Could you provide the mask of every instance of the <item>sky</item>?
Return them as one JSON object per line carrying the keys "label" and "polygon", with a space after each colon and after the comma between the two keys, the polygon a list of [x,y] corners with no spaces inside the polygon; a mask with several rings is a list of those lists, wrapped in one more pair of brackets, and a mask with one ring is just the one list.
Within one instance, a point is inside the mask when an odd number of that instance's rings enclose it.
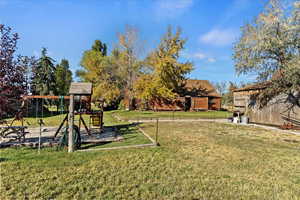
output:
{"label": "sky", "polygon": [[263,10],[267,0],[0,0],[0,23],[9,26],[19,34],[18,49],[18,54],[29,56],[39,56],[42,47],[46,47],[50,56],[58,62],[64,58],[69,60],[71,69],[74,72],[80,68],[80,61],[84,51],[90,49],[94,40],[98,39],[107,44],[109,51],[117,44],[117,34],[124,31],[126,24],[134,26],[139,30],[139,34],[144,46],[142,54],[149,52],[155,48],[169,25],[174,28],[181,27],[183,37],[187,39],[185,48],[181,53],[181,61],[192,61],[195,67],[188,78],[207,80],[215,82],[223,81],[246,82],[254,81],[255,77],[248,75],[239,76],[235,73],[233,56],[233,46],[240,36],[240,29],[245,23],[250,22]]}

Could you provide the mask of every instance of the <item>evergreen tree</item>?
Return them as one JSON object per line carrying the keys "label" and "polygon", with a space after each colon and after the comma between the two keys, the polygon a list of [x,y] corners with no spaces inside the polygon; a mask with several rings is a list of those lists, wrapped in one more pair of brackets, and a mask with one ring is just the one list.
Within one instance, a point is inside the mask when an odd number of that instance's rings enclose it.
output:
{"label": "evergreen tree", "polygon": [[57,95],[67,95],[72,81],[72,73],[70,69],[69,68],[69,64],[68,60],[64,59],[62,59],[60,64],[56,66],[55,76],[56,88]]}
{"label": "evergreen tree", "polygon": [[55,69],[54,62],[55,62],[51,57],[47,56],[47,49],[43,48],[41,53],[41,57],[39,58],[36,66],[32,69],[33,77],[32,84],[33,82],[33,90],[35,94],[43,95],[47,95],[56,93],[56,88],[55,83],[56,85],[55,76]]}
{"label": "evergreen tree", "polygon": [[103,43],[99,40],[95,40],[95,41],[92,47],[92,50],[99,52],[103,53],[102,54],[102,56],[107,56],[107,47],[105,43]]}

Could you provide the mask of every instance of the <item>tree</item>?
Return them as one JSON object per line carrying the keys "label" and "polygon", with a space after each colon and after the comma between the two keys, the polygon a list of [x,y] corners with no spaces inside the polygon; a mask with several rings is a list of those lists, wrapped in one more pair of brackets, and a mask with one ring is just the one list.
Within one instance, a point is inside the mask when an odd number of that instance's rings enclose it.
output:
{"label": "tree", "polygon": [[81,65],[83,69],[76,72],[77,76],[78,76],[84,81],[92,82],[94,86],[93,96],[93,100],[104,99],[107,105],[112,105],[120,100],[121,92],[121,79],[118,74],[119,69],[117,68],[120,66],[115,63],[115,60],[118,60],[119,53],[115,49],[113,52],[111,57],[106,56],[106,45],[101,43],[99,40],[96,40],[90,50],[85,51],[81,60]]}
{"label": "tree", "polygon": [[181,38],[181,31],[179,27],[174,35],[171,28],[170,26],[165,34],[160,43],[158,48],[155,50],[147,57],[146,62],[149,68],[150,68],[149,73],[144,75],[137,81],[136,86],[137,96],[142,99],[146,101],[157,98],[162,99],[166,99],[171,100],[178,94],[182,93],[183,86],[185,77],[193,68],[192,63],[188,62],[179,63],[179,58],[180,52],[184,47],[186,40]]}
{"label": "tree", "polygon": [[225,81],[219,81],[221,82],[217,82],[213,83],[214,86],[218,93],[222,96],[226,93],[227,87],[227,82]]}
{"label": "tree", "polygon": [[226,105],[228,100],[227,97],[229,95],[226,95],[227,88],[227,84],[228,85],[226,81],[219,81],[221,82],[217,82],[213,83],[214,86],[216,90],[222,97],[222,105]]}
{"label": "tree", "polygon": [[138,58],[139,47],[138,30],[134,27],[127,25],[124,33],[118,33],[118,46],[112,50],[111,54],[107,56],[107,46],[99,40],[95,41],[91,49],[84,52],[81,62],[83,70],[79,70],[75,73],[84,81],[88,81],[94,84],[93,100],[103,98],[107,106],[117,106],[117,105],[126,92],[131,97],[133,97],[133,87],[134,83],[141,71],[142,63]]}
{"label": "tree", "polygon": [[107,47],[105,43],[103,43],[99,40],[95,40],[95,41],[92,47],[92,50],[99,52],[103,53],[102,54],[102,56],[107,56]]}
{"label": "tree", "polygon": [[33,86],[33,90],[35,94],[43,95],[47,95],[56,93],[55,78],[55,70],[54,62],[55,62],[51,57],[47,56],[47,49],[43,48],[41,53],[41,57],[38,60],[37,64],[32,70],[33,75],[32,82]]}
{"label": "tree", "polygon": [[260,14],[254,22],[249,23],[242,27],[242,35],[234,48],[234,53],[235,67],[238,74],[244,74],[253,73],[257,74],[257,81],[267,83],[268,87],[257,96],[257,100],[261,107],[266,106],[271,100],[276,98],[281,94],[285,94],[286,98],[282,100],[290,104],[289,108],[291,109],[295,106],[300,107],[300,23],[300,2],[296,1],[291,9],[283,7],[278,0],[271,0],[264,11]]}
{"label": "tree", "polygon": [[125,84],[123,89],[121,90],[122,92],[122,96],[124,96],[126,92],[129,99],[129,109],[131,109],[132,105],[132,100],[134,96],[134,82],[136,81],[140,74],[142,67],[143,66],[141,61],[139,61],[138,57],[139,53],[137,53],[141,51],[141,43],[139,39],[139,33],[138,29],[132,26],[128,25],[126,25],[124,33],[119,33],[118,37],[119,41],[119,46],[118,50],[119,54],[118,58],[115,63],[119,65],[120,75],[123,79]]}
{"label": "tree", "polygon": [[34,58],[30,58],[25,56],[15,55],[17,48],[17,42],[19,38],[18,33],[12,33],[12,29],[0,23],[0,118],[4,117],[13,116],[15,112],[19,109],[22,95],[26,94],[27,90],[27,83],[26,74],[27,70],[30,66],[34,64]]}
{"label": "tree", "polygon": [[56,87],[56,91],[58,95],[67,95],[72,81],[72,73],[70,69],[69,68],[69,64],[68,60],[64,59],[62,59],[60,64],[56,66],[55,77]]}
{"label": "tree", "polygon": [[234,102],[234,94],[233,96],[234,90],[239,88],[237,84],[233,82],[229,81],[228,91],[226,95],[225,96],[226,105],[231,106],[233,106]]}

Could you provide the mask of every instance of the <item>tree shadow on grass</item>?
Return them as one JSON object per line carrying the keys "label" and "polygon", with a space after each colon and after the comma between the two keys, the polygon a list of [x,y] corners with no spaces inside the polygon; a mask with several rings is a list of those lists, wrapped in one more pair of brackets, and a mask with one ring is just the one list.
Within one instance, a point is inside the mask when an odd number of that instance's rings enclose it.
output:
{"label": "tree shadow on grass", "polygon": [[81,149],[87,149],[95,147],[97,147],[107,144],[112,143],[112,141],[104,141],[106,142],[92,143],[82,144],[84,145],[79,148]]}
{"label": "tree shadow on grass", "polygon": [[7,161],[9,159],[5,158],[0,158],[0,163],[3,162]]}

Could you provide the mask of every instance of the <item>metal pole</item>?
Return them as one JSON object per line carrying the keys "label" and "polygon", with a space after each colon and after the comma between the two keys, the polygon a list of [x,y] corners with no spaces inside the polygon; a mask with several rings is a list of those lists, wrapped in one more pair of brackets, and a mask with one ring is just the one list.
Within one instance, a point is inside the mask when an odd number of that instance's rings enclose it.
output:
{"label": "metal pole", "polygon": [[156,145],[158,145],[158,124],[159,120],[157,117],[156,122],[156,136],[155,137]]}
{"label": "metal pole", "polygon": [[68,140],[68,151],[69,153],[74,151],[74,147],[73,134],[74,116],[74,95],[71,94],[70,97],[69,113],[69,117],[68,122],[69,120],[68,126],[69,124]]}
{"label": "metal pole", "polygon": [[41,138],[42,126],[42,122],[40,118],[39,122],[40,126],[39,136],[39,140],[38,144],[39,142],[38,147],[38,152],[40,155],[41,142]]}

